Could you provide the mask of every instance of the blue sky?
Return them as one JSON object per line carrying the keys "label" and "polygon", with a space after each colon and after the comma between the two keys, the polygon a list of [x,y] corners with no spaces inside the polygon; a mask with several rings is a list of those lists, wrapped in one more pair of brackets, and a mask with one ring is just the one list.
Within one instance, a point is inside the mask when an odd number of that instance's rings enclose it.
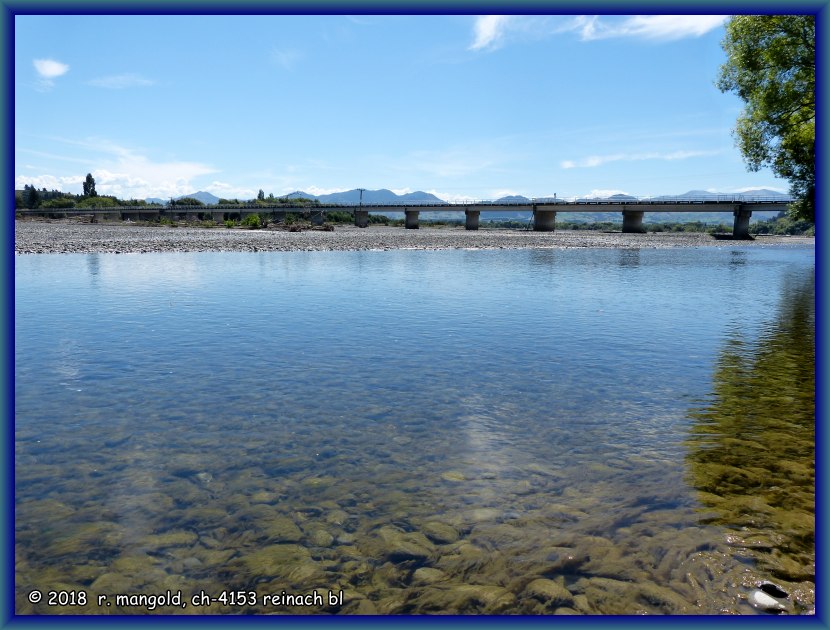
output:
{"label": "blue sky", "polygon": [[126,198],[172,197],[204,189],[220,197],[251,198],[261,189],[279,196],[299,189],[316,194],[356,188],[389,188],[399,193],[424,190],[446,199],[492,199],[506,194],[575,196],[621,192],[641,196],[682,193],[694,189],[736,193],[752,188],[788,189],[771,171],[747,172],[731,133],[742,102],[714,86],[723,54],[724,16],[19,16],[15,16],[15,188],[26,184],[78,193],[87,172],[94,174],[98,192]]}

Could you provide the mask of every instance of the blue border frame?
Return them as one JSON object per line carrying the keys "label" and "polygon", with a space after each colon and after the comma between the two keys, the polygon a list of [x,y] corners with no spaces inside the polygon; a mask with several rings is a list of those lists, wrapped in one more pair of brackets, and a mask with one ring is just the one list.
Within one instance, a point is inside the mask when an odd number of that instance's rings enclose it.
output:
{"label": "blue border frame", "polygon": [[152,616],[14,617],[14,531],[13,522],[14,504],[14,293],[14,81],[14,15],[19,14],[357,14],[471,14],[497,12],[512,14],[581,14],[591,12],[609,14],[654,13],[752,13],[815,14],[817,19],[817,112],[825,111],[828,67],[825,37],[830,30],[830,0],[801,0],[791,3],[774,0],[760,1],[736,0],[724,5],[714,0],[686,1],[679,4],[650,0],[599,0],[586,4],[573,0],[521,0],[515,4],[505,0],[454,0],[448,3],[437,0],[377,1],[324,0],[246,0],[237,4],[229,0],[202,2],[195,0],[130,0],[126,2],[55,0],[50,1],[0,0],[0,40],[2,48],[3,124],[0,128],[0,143],[4,149],[1,182],[6,205],[1,237],[5,245],[0,265],[0,293],[3,299],[4,326],[0,344],[3,360],[0,376],[3,408],[2,481],[0,485],[2,504],[0,559],[4,570],[0,582],[0,626],[46,627],[53,624],[68,625],[199,623],[197,624],[272,623],[278,618],[280,625],[311,627],[330,623],[356,625],[419,624],[440,625],[504,625],[518,621],[523,624],[580,627],[596,624],[715,624],[719,626],[780,624],[816,627],[830,627],[827,608],[830,603],[830,591],[827,584],[827,545],[818,532],[827,531],[827,467],[823,456],[827,454],[827,394],[830,383],[826,373],[827,340],[823,327],[827,315],[825,282],[826,256],[822,248],[828,224],[821,212],[830,212],[830,198],[822,176],[827,174],[827,127],[822,116],[817,117],[817,149],[816,286],[816,591],[817,613],[816,617],[789,617],[701,618],[696,616],[663,618],[592,617],[584,618],[541,617],[333,617],[200,617]]}

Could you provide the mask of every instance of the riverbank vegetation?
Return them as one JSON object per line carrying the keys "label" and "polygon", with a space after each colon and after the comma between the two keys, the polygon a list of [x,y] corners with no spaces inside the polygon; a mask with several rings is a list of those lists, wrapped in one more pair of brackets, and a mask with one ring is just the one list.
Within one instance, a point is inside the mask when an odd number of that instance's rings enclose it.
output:
{"label": "riverbank vegetation", "polygon": [[728,60],[721,67],[717,84],[721,91],[734,93],[744,101],[744,108],[737,120],[734,132],[736,142],[750,171],[768,167],[778,176],[790,181],[790,194],[798,200],[789,206],[793,218],[814,222],[815,218],[815,70],[816,62],[815,39],[815,15],[738,15],[729,18],[722,46]]}

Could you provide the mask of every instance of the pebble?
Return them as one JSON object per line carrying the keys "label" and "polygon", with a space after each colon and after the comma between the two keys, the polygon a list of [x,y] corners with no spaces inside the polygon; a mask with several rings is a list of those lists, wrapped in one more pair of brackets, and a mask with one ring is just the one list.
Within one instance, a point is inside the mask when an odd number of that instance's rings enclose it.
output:
{"label": "pebble", "polygon": [[749,599],[750,604],[755,608],[766,612],[777,613],[785,611],[787,607],[775,598],[769,595],[760,589],[756,589],[750,594]]}
{"label": "pebble", "polygon": [[[147,226],[115,223],[107,224],[15,220],[15,254],[53,253],[125,253],[227,251],[337,251],[415,249],[423,250],[452,249],[579,248],[585,247],[612,248],[663,248],[714,245],[721,243],[708,234],[678,233],[628,234],[583,231],[558,231],[550,233],[521,230],[487,229],[468,231],[463,227],[407,229],[400,227],[372,226],[365,228],[337,225],[333,231],[312,230],[299,232],[276,230],[245,230],[220,227],[212,228]],[[742,245],[764,244],[783,244],[792,245],[814,242],[813,238],[781,237],[765,237],[750,241],[741,241]]]}

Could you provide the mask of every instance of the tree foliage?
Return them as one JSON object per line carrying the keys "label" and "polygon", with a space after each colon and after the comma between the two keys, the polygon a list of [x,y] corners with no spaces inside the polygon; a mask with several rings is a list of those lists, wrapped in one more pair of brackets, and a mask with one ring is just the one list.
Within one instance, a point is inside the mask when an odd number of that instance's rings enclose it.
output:
{"label": "tree foliage", "polygon": [[204,206],[205,204],[201,201],[195,198],[191,197],[183,197],[176,200],[171,200],[171,205],[176,206]]}
{"label": "tree foliage", "polygon": [[37,189],[33,186],[25,185],[23,195],[23,202],[26,208],[31,209],[37,208],[41,202],[41,196]]}
{"label": "tree foliage", "polygon": [[811,221],[815,219],[815,17],[810,15],[752,15],[731,17],[726,26],[726,36],[721,44],[728,58],[721,68],[717,84],[721,92],[735,92],[746,104],[738,119],[735,130],[736,141],[750,170],[756,171],[768,165],[775,174],[790,181],[792,195],[799,200],[792,207],[793,216]]}
{"label": "tree foliage", "polygon": [[99,207],[103,208],[110,207],[117,207],[121,205],[120,201],[116,198],[111,196],[97,196],[93,197],[89,196],[84,198],[76,204],[76,207],[81,208],[90,208]]}
{"label": "tree foliage", "polygon": [[83,197],[96,197],[97,193],[95,189],[95,181],[91,173],[88,173],[83,184]]}

